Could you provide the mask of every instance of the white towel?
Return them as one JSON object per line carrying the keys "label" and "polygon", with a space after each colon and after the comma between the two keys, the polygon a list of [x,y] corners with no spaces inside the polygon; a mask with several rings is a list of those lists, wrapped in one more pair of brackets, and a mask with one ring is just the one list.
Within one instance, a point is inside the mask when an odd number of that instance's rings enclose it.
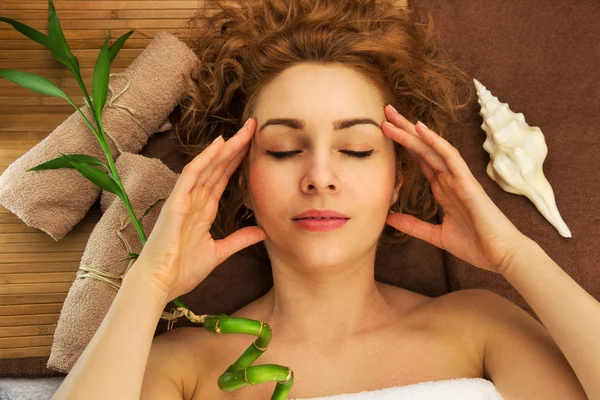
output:
{"label": "white towel", "polygon": [[488,380],[481,378],[458,378],[446,380],[423,382],[409,385],[392,387],[378,390],[344,394],[313,398],[295,399],[298,400],[411,400],[504,400],[500,393],[496,389],[494,383]]}

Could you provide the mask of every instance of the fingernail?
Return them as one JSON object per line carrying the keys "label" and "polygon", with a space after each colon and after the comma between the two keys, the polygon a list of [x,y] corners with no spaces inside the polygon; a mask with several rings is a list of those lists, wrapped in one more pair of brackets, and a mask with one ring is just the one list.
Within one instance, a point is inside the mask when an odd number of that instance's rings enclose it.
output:
{"label": "fingernail", "polygon": [[388,104],[390,107],[394,112],[399,114],[397,110],[390,104]]}
{"label": "fingernail", "polygon": [[215,139],[211,144],[213,144],[217,142],[221,137],[222,139],[222,135],[221,135]]}
{"label": "fingernail", "polygon": [[246,128],[251,118],[248,118],[243,126],[243,128]]}
{"label": "fingernail", "polygon": [[418,124],[425,128],[425,129],[429,129],[425,124],[420,121],[418,121]]}

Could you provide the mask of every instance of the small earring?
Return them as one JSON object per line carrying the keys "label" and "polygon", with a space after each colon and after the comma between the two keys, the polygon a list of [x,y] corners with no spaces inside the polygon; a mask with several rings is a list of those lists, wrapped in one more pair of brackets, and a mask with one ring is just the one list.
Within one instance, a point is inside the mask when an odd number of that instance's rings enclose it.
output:
{"label": "small earring", "polygon": [[252,215],[252,210],[247,208],[247,206],[249,204],[245,203],[244,204],[247,209],[242,217],[243,220],[245,220],[249,219]]}

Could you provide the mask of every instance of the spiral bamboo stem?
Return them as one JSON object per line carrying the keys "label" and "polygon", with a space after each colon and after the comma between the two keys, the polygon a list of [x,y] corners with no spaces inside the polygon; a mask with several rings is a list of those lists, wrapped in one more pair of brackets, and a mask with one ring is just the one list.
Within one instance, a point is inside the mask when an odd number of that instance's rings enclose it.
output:
{"label": "spiral bamboo stem", "polygon": [[220,334],[241,333],[259,336],[247,349],[218,379],[218,385],[221,390],[229,392],[248,385],[255,385],[267,382],[278,381],[271,400],[286,400],[294,381],[294,374],[291,368],[273,364],[251,366],[266,350],[272,338],[272,332],[268,323],[247,318],[229,317],[223,313],[216,315],[197,315],[184,307],[173,308],[172,314],[164,313],[170,321],[168,328],[169,331],[178,317],[184,316],[194,323],[201,323],[206,331]]}

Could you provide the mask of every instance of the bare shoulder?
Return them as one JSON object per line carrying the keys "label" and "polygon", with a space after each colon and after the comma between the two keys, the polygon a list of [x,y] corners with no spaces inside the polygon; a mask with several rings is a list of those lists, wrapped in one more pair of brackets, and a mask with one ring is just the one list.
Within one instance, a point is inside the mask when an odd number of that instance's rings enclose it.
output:
{"label": "bare shoulder", "polygon": [[478,338],[485,347],[492,338],[494,334],[498,331],[499,326],[510,324],[513,318],[528,319],[537,323],[537,321],[521,308],[506,298],[490,290],[484,289],[464,289],[448,293],[438,298],[440,307],[446,309],[450,312],[459,324],[464,324],[470,328],[470,331],[478,335]]}
{"label": "bare shoulder", "polygon": [[551,341],[551,337],[542,325],[524,310],[506,298],[492,291],[485,289],[465,289],[448,293],[436,299],[438,309],[451,316],[449,326],[472,342],[480,356],[485,369],[486,378],[493,378],[490,373],[492,357],[494,352],[498,349],[506,349],[507,332],[512,332],[513,336],[525,336],[528,330],[546,341]]}
{"label": "bare shoulder", "polygon": [[432,299],[429,305],[439,324],[460,343],[473,364],[484,370],[486,349],[490,334],[494,332],[492,319],[502,305],[502,297],[491,291],[483,289],[465,289],[448,293]]}
{"label": "bare shoulder", "polygon": [[489,298],[500,296],[490,291],[482,289],[468,289],[451,292],[437,297],[431,297],[414,292],[392,285],[385,284],[380,287],[390,293],[394,302],[400,306],[399,312],[403,317],[408,316],[435,324],[438,330],[455,334],[459,338],[464,338],[465,345],[469,347],[475,353],[483,353],[487,331],[487,326],[483,325],[479,313],[486,307],[482,307],[482,302],[493,304],[495,302]]}
{"label": "bare shoulder", "polygon": [[574,371],[545,326],[523,309],[508,299],[492,291],[479,289],[461,295],[474,323],[479,323],[485,338],[485,357],[484,361],[485,377],[493,381],[498,390],[507,398],[523,398],[535,392],[539,398],[568,399],[587,399],[585,392]]}
{"label": "bare shoulder", "polygon": [[204,349],[209,348],[206,346],[202,346],[205,337],[210,333],[205,331],[202,327],[178,327],[163,333],[155,337],[153,341],[153,347],[159,347],[163,349],[157,354],[162,354],[163,360],[157,360],[157,362],[166,363],[172,367],[169,370],[173,380],[182,391],[183,395],[183,399],[192,399],[199,379],[204,373],[203,367],[205,366],[204,357]]}
{"label": "bare shoulder", "polygon": [[505,303],[510,303],[510,301],[492,291],[485,289],[464,289],[447,293],[439,297],[432,299],[432,306],[436,311],[448,316],[448,324],[459,333],[468,336],[483,352],[493,324],[493,316],[497,315],[502,309],[507,307]]}
{"label": "bare shoulder", "polygon": [[461,318],[471,318],[475,315],[471,313],[476,313],[480,311],[483,305],[489,306],[488,302],[494,303],[498,301],[498,298],[508,301],[496,293],[486,289],[463,289],[461,290],[453,291],[438,297],[432,299],[436,307],[452,313],[452,315]]}
{"label": "bare shoulder", "polygon": [[496,294],[487,290],[477,289],[470,289],[451,292],[437,297],[430,297],[398,287],[386,285],[384,290],[390,290],[392,301],[399,306],[399,326],[415,326],[430,332],[431,336],[447,344],[448,354],[452,354],[456,365],[462,365],[464,371],[472,371],[473,375],[483,377],[485,372],[484,367],[486,343],[490,326],[479,317],[482,301],[486,302],[487,298]]}

